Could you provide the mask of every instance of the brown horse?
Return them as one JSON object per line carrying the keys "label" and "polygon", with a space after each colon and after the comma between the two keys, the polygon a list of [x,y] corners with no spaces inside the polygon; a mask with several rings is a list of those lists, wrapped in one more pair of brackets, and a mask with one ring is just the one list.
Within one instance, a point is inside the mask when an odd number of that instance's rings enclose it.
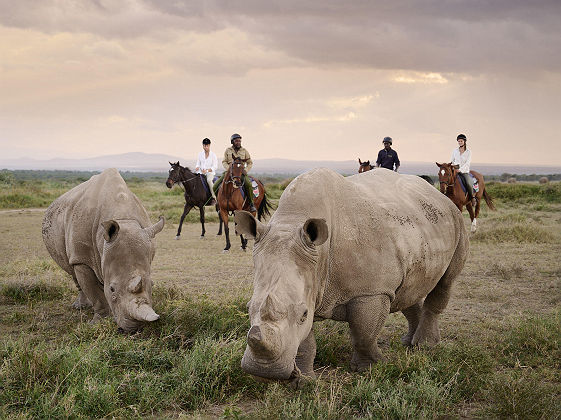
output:
{"label": "brown horse", "polygon": [[[220,210],[220,218],[224,225],[224,231],[226,239],[226,246],[223,252],[228,252],[231,246],[229,235],[228,218],[230,213],[236,210],[245,210],[249,211],[249,201],[242,196],[241,190],[243,187],[242,175],[245,167],[244,163],[248,159],[242,159],[235,156],[226,173],[218,191],[217,198]],[[258,194],[254,196],[254,206],[256,207],[258,220],[261,220],[264,214],[270,215],[271,206],[266,195],[265,189],[263,185],[259,180],[255,179],[257,184]],[[240,235],[242,249],[246,250],[247,240]],[[249,193],[255,193],[251,190]]]}
{"label": "brown horse", "polygon": [[465,204],[471,219],[471,232],[476,232],[477,219],[480,209],[481,198],[484,198],[488,207],[492,210],[496,210],[492,199],[486,191],[483,175],[475,171],[469,171],[476,179],[479,186],[479,191],[474,195],[477,200],[475,212],[466,192],[464,192],[458,179],[458,166],[447,163],[441,164],[436,161],[436,165],[440,168],[438,174],[441,192],[450,198],[461,212]]}
{"label": "brown horse", "polygon": [[374,168],[374,166],[370,164],[370,162],[369,160],[364,162],[363,163],[359,157],[358,160],[360,167],[359,165],[358,173],[360,173],[368,171]]}

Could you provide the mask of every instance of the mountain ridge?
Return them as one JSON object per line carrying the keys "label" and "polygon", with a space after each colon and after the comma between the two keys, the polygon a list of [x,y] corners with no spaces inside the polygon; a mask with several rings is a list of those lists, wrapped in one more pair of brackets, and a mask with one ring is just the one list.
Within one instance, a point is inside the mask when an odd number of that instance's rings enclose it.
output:
{"label": "mountain ridge", "polygon": [[[107,168],[114,167],[122,171],[141,172],[167,172],[169,168],[169,162],[180,162],[183,166],[187,166],[193,169],[196,161],[168,154],[135,152],[129,152],[121,154],[103,155],[90,158],[75,159],[67,158],[54,158],[45,160],[35,159],[0,159],[0,169],[19,170],[65,170],[88,171],[101,171]],[[326,167],[343,174],[357,173],[359,164],[357,160],[337,161],[323,161],[295,160],[280,158],[255,159],[252,171],[254,173],[295,175],[317,167]],[[505,164],[484,164],[472,163],[472,168],[485,175],[499,175],[504,173],[519,174],[546,174],[561,173],[561,165],[557,166]],[[400,173],[411,174],[425,174],[436,175],[436,166],[434,162],[411,162],[403,161],[400,169]],[[217,171],[221,172],[222,168],[220,164]]]}

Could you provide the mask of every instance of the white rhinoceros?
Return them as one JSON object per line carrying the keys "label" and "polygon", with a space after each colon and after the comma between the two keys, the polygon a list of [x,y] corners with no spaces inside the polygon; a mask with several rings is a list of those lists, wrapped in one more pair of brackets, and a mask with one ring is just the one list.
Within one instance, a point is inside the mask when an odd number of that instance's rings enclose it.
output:
{"label": "white rhinoceros", "polygon": [[163,230],[164,220],[161,216],[160,221],[153,225],[140,201],[128,188],[116,169],[108,169],[75,187],[56,199],[46,211],[42,229],[43,239],[47,249],[56,263],[72,276],[79,290],[79,294],[73,306],[77,308],[93,305],[94,321],[111,313],[119,326],[126,331],[137,331],[145,321],[153,321],[160,318],[152,308],[152,298],[151,263],[155,253],[155,234]]}
{"label": "white rhinoceros", "polygon": [[377,345],[377,337],[389,313],[402,311],[409,323],[409,332],[401,338],[404,345],[436,344],[440,338],[437,319],[448,303],[451,285],[462,269],[468,252],[469,244],[461,214],[449,199],[419,177],[399,174],[385,169],[378,169],[346,178],[328,169],[315,169],[294,179],[283,193],[276,211],[267,225],[261,223],[248,212],[235,212],[236,231],[255,240],[253,255],[255,272],[253,296],[248,304],[251,326],[247,338],[248,343],[242,361],[242,368],[250,374],[271,379],[297,379],[301,374],[312,377],[316,345],[311,326],[314,320],[330,319],[348,322],[354,349],[351,364],[352,370],[363,370],[382,357]]}

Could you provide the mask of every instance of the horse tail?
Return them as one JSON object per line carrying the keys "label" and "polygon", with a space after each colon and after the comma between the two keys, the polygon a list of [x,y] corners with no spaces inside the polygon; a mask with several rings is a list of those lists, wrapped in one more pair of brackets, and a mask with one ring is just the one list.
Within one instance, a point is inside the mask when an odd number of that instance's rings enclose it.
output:
{"label": "horse tail", "polygon": [[486,189],[484,189],[483,192],[483,196],[486,202],[488,207],[492,210],[496,210],[495,206],[494,205],[492,197],[486,192]]}
{"label": "horse tail", "polygon": [[271,204],[268,200],[267,194],[264,192],[262,201],[260,203],[257,214],[259,222],[262,218],[265,215],[270,216],[270,210],[272,209],[272,205]]}

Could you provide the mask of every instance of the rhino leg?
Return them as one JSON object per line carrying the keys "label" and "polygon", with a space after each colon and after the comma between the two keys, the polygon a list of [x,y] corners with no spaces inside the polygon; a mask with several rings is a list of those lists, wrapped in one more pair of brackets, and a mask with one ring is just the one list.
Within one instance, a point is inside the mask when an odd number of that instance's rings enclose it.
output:
{"label": "rhino leg", "polygon": [[94,322],[103,317],[110,315],[110,309],[104,294],[102,283],[97,278],[92,269],[85,265],[81,264],[74,266],[74,270],[79,287],[80,286],[81,291],[90,303],[91,302],[94,312],[94,316],[93,320]]}
{"label": "rhino leg", "polygon": [[[469,247],[469,242],[462,233],[453,257],[446,271],[432,291],[426,297],[423,304],[420,321],[412,340],[412,345],[422,345],[435,346],[440,340],[440,334],[438,324],[438,317],[447,306],[450,296],[452,284],[461,271],[464,266]],[[465,231],[462,228],[461,232]]]}
{"label": "rhino leg", "polygon": [[89,300],[86,296],[83,291],[80,290],[78,295],[74,302],[73,301],[72,308],[73,308],[78,310],[87,308],[92,306],[91,302]]}
{"label": "rhino leg", "polygon": [[79,293],[72,305],[72,309],[73,308],[78,310],[87,308],[92,306],[91,303],[81,289],[81,288],[76,278],[75,273],[73,273],[72,276],[74,282],[79,292]]}
{"label": "rhino leg", "polygon": [[308,336],[300,345],[298,349],[295,361],[296,365],[300,370],[302,375],[307,377],[314,378],[316,377],[313,367],[315,357],[316,353],[316,342],[314,334],[312,330],[311,330]]}
{"label": "rhino leg", "polygon": [[354,350],[351,361],[351,370],[356,371],[368,370],[371,364],[384,359],[377,345],[377,338],[382,327],[390,311],[390,298],[386,295],[377,295],[359,297],[352,300],[347,304],[347,319],[350,329],[352,342]]}
{"label": "rhino leg", "polygon": [[422,309],[421,300],[408,308],[407,308],[402,311],[408,322],[408,333],[402,336],[401,341],[404,346],[411,346],[414,335],[418,327],[419,322],[421,317]]}

